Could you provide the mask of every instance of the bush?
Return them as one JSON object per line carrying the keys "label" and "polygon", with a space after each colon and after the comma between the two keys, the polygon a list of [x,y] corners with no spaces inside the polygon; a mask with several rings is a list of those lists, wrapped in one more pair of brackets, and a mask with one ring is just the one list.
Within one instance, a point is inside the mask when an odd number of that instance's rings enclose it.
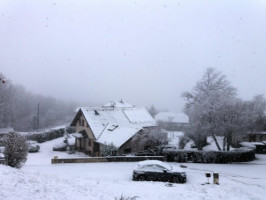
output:
{"label": "bush", "polygon": [[67,149],[67,144],[63,142],[61,142],[59,143],[55,145],[54,144],[53,151],[66,151]]}
{"label": "bush", "polygon": [[51,130],[46,132],[40,133],[33,133],[26,136],[28,140],[33,140],[39,142],[37,143],[42,143],[48,141],[64,136],[65,130],[64,128],[60,128],[62,129],[55,130]]}
{"label": "bush", "polygon": [[181,150],[171,151],[167,150],[163,151],[163,154],[168,162],[185,162],[206,163],[221,163],[242,162],[247,162],[251,161],[255,159],[255,152],[254,150],[244,149],[236,149],[238,150],[225,152],[223,151],[185,151]]}
{"label": "bush", "polygon": [[111,143],[112,144],[105,144],[102,152],[101,156],[116,156],[117,154],[117,147]]}
{"label": "bush", "polygon": [[27,160],[28,150],[28,145],[27,141],[25,137],[19,134],[14,132],[10,132],[7,136],[5,143],[5,149],[4,154],[5,156],[6,164],[12,167],[20,168],[26,161]]}
{"label": "bush", "polygon": [[189,141],[189,138],[188,138],[184,136],[182,136],[181,138],[180,136],[179,143],[179,149],[184,149],[184,148]]}

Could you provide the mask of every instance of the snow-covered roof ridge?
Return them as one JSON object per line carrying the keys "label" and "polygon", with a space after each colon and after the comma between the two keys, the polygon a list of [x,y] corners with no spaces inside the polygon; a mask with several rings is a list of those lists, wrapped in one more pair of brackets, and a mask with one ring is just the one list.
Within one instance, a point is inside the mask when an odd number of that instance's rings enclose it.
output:
{"label": "snow-covered roof ridge", "polygon": [[167,112],[162,112],[158,113],[155,117],[156,121],[170,122],[179,123],[189,123],[189,118],[185,113],[181,113]]}

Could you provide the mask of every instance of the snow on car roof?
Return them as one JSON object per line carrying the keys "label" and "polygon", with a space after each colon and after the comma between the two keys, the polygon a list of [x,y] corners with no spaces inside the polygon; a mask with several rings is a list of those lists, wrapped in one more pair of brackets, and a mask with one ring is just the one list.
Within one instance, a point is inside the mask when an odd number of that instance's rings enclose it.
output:
{"label": "snow on car roof", "polygon": [[173,169],[172,168],[171,166],[166,163],[163,162],[158,160],[148,160],[144,161],[140,161],[138,164],[138,167],[142,167],[146,165],[159,165],[169,170]]}

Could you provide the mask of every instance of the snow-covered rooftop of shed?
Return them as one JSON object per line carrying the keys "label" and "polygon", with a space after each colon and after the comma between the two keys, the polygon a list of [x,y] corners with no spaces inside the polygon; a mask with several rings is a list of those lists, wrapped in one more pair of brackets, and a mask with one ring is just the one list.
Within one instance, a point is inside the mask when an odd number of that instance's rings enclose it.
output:
{"label": "snow-covered rooftop of shed", "polygon": [[15,130],[12,128],[0,128],[0,134],[6,134],[13,131]]}
{"label": "snow-covered rooftop of shed", "polygon": [[165,112],[162,112],[158,113],[155,117],[156,121],[168,122],[181,123],[189,123],[189,117],[184,113],[179,113]]}

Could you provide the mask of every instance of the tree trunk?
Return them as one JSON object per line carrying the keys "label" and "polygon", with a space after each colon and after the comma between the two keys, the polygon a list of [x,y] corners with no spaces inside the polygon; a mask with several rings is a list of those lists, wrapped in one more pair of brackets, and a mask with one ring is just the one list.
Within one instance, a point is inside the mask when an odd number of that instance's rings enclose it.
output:
{"label": "tree trunk", "polygon": [[221,150],[221,149],[215,136],[212,130],[211,133],[211,134],[214,140],[217,147],[220,152]]}
{"label": "tree trunk", "polygon": [[226,143],[226,136],[224,136],[223,143],[223,151],[225,151]]}
{"label": "tree trunk", "polygon": [[227,151],[231,150],[230,149],[230,145],[232,141],[232,134],[230,131],[227,136]]}

